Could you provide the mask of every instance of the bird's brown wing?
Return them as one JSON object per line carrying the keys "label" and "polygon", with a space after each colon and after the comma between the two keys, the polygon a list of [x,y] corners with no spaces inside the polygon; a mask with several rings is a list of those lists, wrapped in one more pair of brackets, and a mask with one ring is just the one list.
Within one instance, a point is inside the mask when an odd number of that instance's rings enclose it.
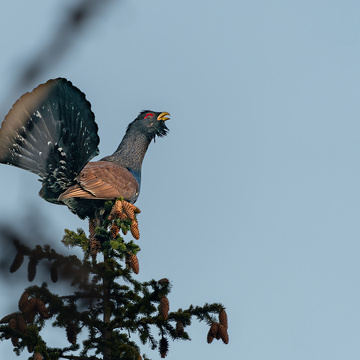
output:
{"label": "bird's brown wing", "polygon": [[115,199],[121,196],[126,200],[132,202],[133,199],[137,197],[139,191],[139,187],[138,183],[132,174],[125,168],[117,164],[105,161],[89,162],[83,169],[77,178],[77,184],[73,185],[60,195],[59,200],[62,201],[69,198],[96,199]]}

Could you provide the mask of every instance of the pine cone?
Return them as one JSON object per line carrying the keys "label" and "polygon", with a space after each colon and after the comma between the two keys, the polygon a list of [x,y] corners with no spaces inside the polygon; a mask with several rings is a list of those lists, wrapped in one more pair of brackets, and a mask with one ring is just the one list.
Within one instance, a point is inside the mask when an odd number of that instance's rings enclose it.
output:
{"label": "pine cone", "polygon": [[36,353],[34,357],[34,360],[43,360],[42,355],[40,353]]}
{"label": "pine cone", "polygon": [[36,308],[42,318],[47,319],[49,318],[49,314],[47,309],[43,301],[39,299],[36,299]]}
{"label": "pine cone", "polygon": [[38,264],[38,259],[34,258],[36,257],[32,257],[29,259],[28,268],[28,281],[31,282],[33,281],[36,275],[36,268]]}
{"label": "pine cone", "polygon": [[95,236],[95,230],[96,228],[95,223],[95,219],[89,219],[89,232],[90,238],[96,237]]}
{"label": "pine cone", "polygon": [[34,298],[30,298],[25,305],[23,313],[26,315],[26,319],[27,323],[33,323],[34,320],[37,312],[37,300]]}
{"label": "pine cone", "polygon": [[227,330],[221,323],[218,328],[218,335],[222,340],[225,344],[228,344],[229,340],[229,338]]}
{"label": "pine cone", "polygon": [[159,351],[161,356],[161,358],[165,358],[167,356],[168,350],[168,340],[166,338],[162,337],[160,341],[159,347]]}
{"label": "pine cone", "polygon": [[210,328],[210,332],[213,337],[216,337],[218,332],[219,324],[220,323],[214,322],[213,322]]}
{"label": "pine cone", "polygon": [[158,279],[158,284],[160,285],[164,285],[162,286],[167,285],[169,284],[169,280],[167,278],[163,278],[159,280]]}
{"label": "pine cone", "polygon": [[90,252],[93,259],[94,261],[96,258],[96,256],[99,251],[100,251],[101,245],[100,241],[95,237],[94,238],[90,238]]}
{"label": "pine cone", "polygon": [[10,267],[10,273],[14,273],[15,272],[19,269],[23,262],[24,258],[24,256],[22,252],[18,251]]}
{"label": "pine cone", "polygon": [[28,303],[29,294],[26,292],[24,292],[21,296],[18,303],[18,307],[20,311],[24,313],[25,312],[24,310],[26,307],[27,301]]}
{"label": "pine cone", "polygon": [[211,328],[208,332],[207,337],[207,341],[209,344],[212,343],[212,342],[214,338],[214,337],[211,332]]}
{"label": "pine cone", "polygon": [[176,325],[176,329],[175,332],[177,337],[183,337],[184,333],[184,326],[182,322],[181,321],[177,321]]}
{"label": "pine cone", "polygon": [[117,218],[120,218],[122,214],[123,210],[122,208],[122,204],[121,200],[116,200],[114,206],[113,206],[108,218],[109,221],[111,221]]}
{"label": "pine cone", "polygon": [[13,317],[13,318],[10,319],[8,323],[8,324],[10,328],[15,330],[17,327],[17,319]]}
{"label": "pine cone", "polygon": [[3,317],[0,321],[0,324],[4,324],[9,322],[11,318],[16,317],[18,317],[16,316],[20,313],[16,312],[13,312],[15,313],[12,313]]}
{"label": "pine cone", "polygon": [[137,256],[133,254],[129,253],[128,252],[127,258],[127,262],[129,266],[134,272],[136,274],[140,273],[139,272],[139,262]]}
{"label": "pine cone", "polygon": [[133,220],[130,228],[131,232],[133,236],[136,240],[139,240],[140,236],[138,226],[138,224],[136,220]]}
{"label": "pine cone", "polygon": [[134,214],[134,210],[135,206],[131,204],[126,201],[122,201],[122,206],[123,210],[127,216],[130,220],[134,220],[135,216]]}
{"label": "pine cone", "polygon": [[167,297],[163,296],[160,300],[160,304],[159,309],[160,315],[165,319],[163,320],[167,320],[169,311],[169,301]]}
{"label": "pine cone", "polygon": [[21,315],[19,315],[17,319],[17,329],[24,334],[28,333],[27,332],[27,327],[26,322],[23,316]]}
{"label": "pine cone", "polygon": [[11,341],[13,345],[13,346],[17,346],[19,342],[19,338],[17,337],[11,337]]}
{"label": "pine cone", "polygon": [[53,265],[50,270],[50,274],[52,282],[56,283],[58,280],[58,271],[57,266]]}
{"label": "pine cone", "polygon": [[75,344],[77,340],[77,333],[78,331],[76,325],[73,323],[71,322],[67,324],[66,329],[66,333],[68,341],[72,344]]}
{"label": "pine cone", "polygon": [[110,233],[112,238],[115,239],[119,232],[120,228],[114,223],[113,223],[110,229]]}
{"label": "pine cone", "polygon": [[224,326],[226,330],[228,327],[228,320],[226,311],[223,309],[222,309],[219,314],[219,320],[220,324]]}
{"label": "pine cone", "polygon": [[[15,330],[16,328],[17,330],[17,320],[15,318],[11,318],[9,322],[9,326],[10,328]],[[14,346],[18,345],[19,339],[16,337],[11,336],[11,341],[13,345]]]}

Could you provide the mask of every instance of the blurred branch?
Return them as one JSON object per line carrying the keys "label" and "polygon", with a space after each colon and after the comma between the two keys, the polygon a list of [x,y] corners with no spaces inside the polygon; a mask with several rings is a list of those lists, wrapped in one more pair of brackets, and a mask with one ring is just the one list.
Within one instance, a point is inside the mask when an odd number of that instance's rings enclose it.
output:
{"label": "blurred branch", "polygon": [[[58,63],[64,56],[79,37],[82,30],[93,20],[100,17],[113,0],[81,0],[66,13],[64,17],[60,22],[58,27],[49,43],[45,44],[42,50],[36,52],[35,56],[29,59],[28,64],[24,67],[23,71],[19,72],[18,79],[14,81],[14,88],[7,93],[11,96],[15,92],[30,88],[35,83],[40,82],[40,77],[45,71]],[[6,114],[8,110],[2,106],[2,114]]]}

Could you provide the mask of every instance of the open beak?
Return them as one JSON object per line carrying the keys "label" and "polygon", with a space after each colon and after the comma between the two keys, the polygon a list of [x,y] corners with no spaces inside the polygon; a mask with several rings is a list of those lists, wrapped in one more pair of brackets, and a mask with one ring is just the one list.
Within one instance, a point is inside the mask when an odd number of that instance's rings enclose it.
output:
{"label": "open beak", "polygon": [[167,112],[162,112],[157,118],[158,122],[160,120],[165,121],[169,119],[170,119],[170,114]]}

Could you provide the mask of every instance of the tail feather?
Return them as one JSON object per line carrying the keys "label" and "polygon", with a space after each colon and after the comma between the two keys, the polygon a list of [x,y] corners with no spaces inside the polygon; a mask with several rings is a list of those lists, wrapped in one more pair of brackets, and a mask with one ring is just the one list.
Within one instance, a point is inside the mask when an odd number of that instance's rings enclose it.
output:
{"label": "tail feather", "polygon": [[43,186],[41,194],[46,200],[55,202],[62,191],[73,184],[75,178],[81,170],[98,152],[99,139],[97,134],[98,130],[90,104],[86,99],[84,94],[65,79],[59,78],[48,82],[39,86],[30,93],[26,93],[15,103],[5,119],[0,130],[0,162],[19,167],[37,174],[42,178]]}

